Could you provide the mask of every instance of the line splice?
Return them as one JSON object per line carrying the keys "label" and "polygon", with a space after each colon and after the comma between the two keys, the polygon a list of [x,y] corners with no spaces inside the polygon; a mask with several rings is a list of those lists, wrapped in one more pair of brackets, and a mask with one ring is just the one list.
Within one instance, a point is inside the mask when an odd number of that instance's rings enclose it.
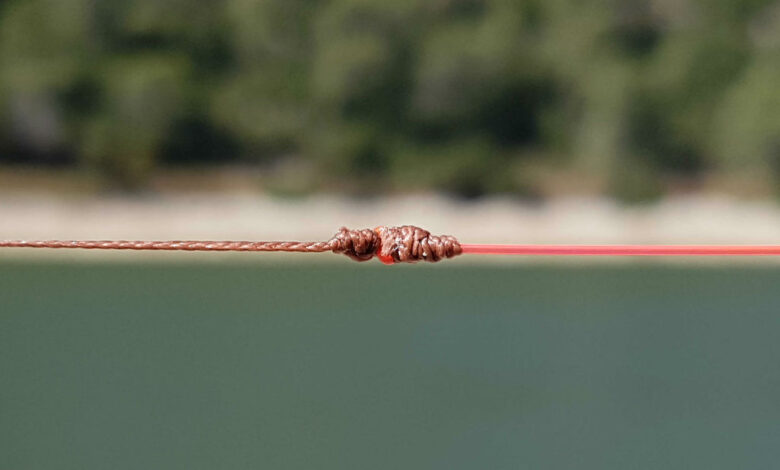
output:
{"label": "line splice", "polygon": [[204,251],[283,252],[297,252],[310,253],[331,252],[344,254],[357,261],[366,261],[376,257],[385,264],[412,263],[420,261],[433,262],[463,254],[519,255],[534,256],[780,256],[780,246],[716,245],[504,245],[460,244],[456,238],[448,235],[437,236],[417,226],[405,225],[396,227],[381,226],[374,229],[351,230],[343,227],[328,241],[316,242],[272,241],[126,241],[122,240],[90,241],[85,240],[63,241],[59,240],[37,241],[14,240],[0,241],[0,248],[32,248],[122,250]]}

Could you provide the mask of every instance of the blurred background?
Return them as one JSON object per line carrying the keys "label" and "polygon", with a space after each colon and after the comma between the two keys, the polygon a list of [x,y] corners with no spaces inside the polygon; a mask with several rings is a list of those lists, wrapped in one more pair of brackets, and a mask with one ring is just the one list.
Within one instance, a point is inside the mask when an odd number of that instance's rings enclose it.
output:
{"label": "blurred background", "polygon": [[[328,239],[338,227],[414,224],[473,243],[780,243],[780,0],[0,0],[0,239]],[[0,250],[0,468],[449,468],[772,468],[780,457],[780,327],[777,258],[622,262],[464,256],[432,266],[385,266],[328,255],[150,253]]]}
{"label": "blurred background", "polygon": [[497,194],[534,198],[571,194],[599,194],[630,202],[652,200],[669,193],[703,190],[774,197],[780,180],[780,4],[773,0],[549,0],[319,0],[144,0],[95,2],[88,0],[7,0],[0,4],[0,162],[7,186],[33,170],[82,189],[136,191],[152,188],[215,185],[214,173],[228,174],[220,183],[229,188],[237,184],[272,194],[297,195],[326,191],[363,196],[413,191],[435,191],[468,198]]}

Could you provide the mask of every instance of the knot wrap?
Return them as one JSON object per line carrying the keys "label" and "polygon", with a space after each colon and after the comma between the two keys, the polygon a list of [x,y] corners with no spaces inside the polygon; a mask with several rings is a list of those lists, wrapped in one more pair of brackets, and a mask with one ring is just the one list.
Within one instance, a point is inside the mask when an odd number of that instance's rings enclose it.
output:
{"label": "knot wrap", "polygon": [[373,231],[368,229],[358,230],[341,229],[329,242],[334,252],[344,254],[358,261],[366,261],[376,255],[384,262],[389,264],[405,262],[413,263],[419,261],[436,262],[445,258],[450,258],[462,253],[462,249],[457,239],[451,236],[433,236],[427,230],[414,226],[406,225],[397,227],[378,227]]}
{"label": "knot wrap", "polygon": [[350,230],[343,226],[329,242],[332,246],[333,253],[342,253],[357,261],[366,261],[371,259],[376,254],[380,247],[381,241],[377,233],[369,229],[355,230]]}
{"label": "knot wrap", "polygon": [[462,253],[461,245],[454,237],[446,235],[440,236],[431,235],[428,231],[415,226],[406,225],[398,227],[380,227],[376,229],[381,238],[381,247],[380,256],[385,259],[392,259],[394,263],[423,261],[436,262],[445,258],[451,258]]}

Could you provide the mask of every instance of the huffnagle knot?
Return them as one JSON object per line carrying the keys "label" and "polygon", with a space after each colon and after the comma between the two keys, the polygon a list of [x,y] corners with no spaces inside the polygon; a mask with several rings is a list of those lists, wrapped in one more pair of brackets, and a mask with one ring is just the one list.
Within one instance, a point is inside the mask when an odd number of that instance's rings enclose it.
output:
{"label": "huffnagle knot", "polygon": [[381,226],[374,229],[350,230],[343,227],[329,242],[334,252],[344,254],[358,261],[365,261],[377,256],[383,263],[392,264],[405,262],[412,263],[420,261],[436,262],[446,258],[451,258],[462,253],[462,248],[456,238],[447,235],[439,236],[432,235],[427,230],[414,226],[407,225],[395,227],[387,227]]}
{"label": "huffnagle knot", "polygon": [[333,237],[329,243],[332,247],[333,253],[342,253],[357,261],[367,261],[374,257],[378,252],[381,242],[380,238],[376,232],[370,229],[352,230],[342,227]]}

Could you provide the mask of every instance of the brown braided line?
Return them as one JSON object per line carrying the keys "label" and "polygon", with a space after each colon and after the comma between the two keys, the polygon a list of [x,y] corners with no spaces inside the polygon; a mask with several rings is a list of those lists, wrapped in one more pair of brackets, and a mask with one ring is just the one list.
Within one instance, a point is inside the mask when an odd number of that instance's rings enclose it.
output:
{"label": "brown braided line", "polygon": [[354,230],[342,228],[328,242],[262,241],[258,242],[242,241],[130,241],[122,240],[86,241],[62,241],[58,240],[38,241],[13,240],[0,242],[0,248],[41,248],[64,249],[129,250],[193,251],[292,252],[317,253],[331,251],[335,253],[342,253],[357,261],[366,261],[376,256],[382,261],[389,264],[404,262],[426,261],[433,262],[452,257],[462,253],[461,246],[455,238],[450,236],[433,236],[426,230],[413,226],[402,226],[398,227],[379,227],[373,230],[368,229]]}
{"label": "brown braided line", "polygon": [[58,240],[38,241],[21,241],[0,241],[0,247],[70,249],[123,250],[152,250],[175,251],[275,251],[298,252],[317,252],[332,251],[327,242],[275,242],[223,241],[140,241],[114,240],[93,241],[89,240],[79,241],[62,241]]}

